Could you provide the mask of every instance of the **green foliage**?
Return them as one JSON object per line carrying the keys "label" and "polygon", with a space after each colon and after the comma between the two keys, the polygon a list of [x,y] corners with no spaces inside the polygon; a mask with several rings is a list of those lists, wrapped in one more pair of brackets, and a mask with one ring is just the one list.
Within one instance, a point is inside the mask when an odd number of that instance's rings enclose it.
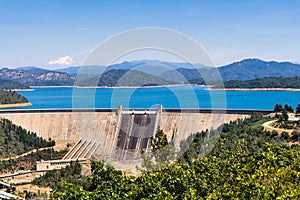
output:
{"label": "green foliage", "polygon": [[294,111],[294,109],[292,108],[293,107],[287,104],[286,105],[285,103],[284,108],[287,112],[293,113]]}
{"label": "green foliage", "polygon": [[298,104],[296,108],[296,113],[299,114],[300,114],[300,104]]}
{"label": "green foliage", "polygon": [[29,151],[33,149],[45,147],[50,147],[55,145],[55,141],[51,140],[46,140],[42,138],[37,136],[36,133],[33,133],[26,130],[21,127],[14,124],[10,121],[10,120],[2,118],[0,120],[0,157],[8,157],[21,154]]}
{"label": "green foliage", "polygon": [[[167,139],[167,135],[159,128],[158,127],[156,134],[150,138],[151,140],[151,152],[146,154],[144,151],[142,155],[143,160],[142,167],[143,167],[148,171],[159,170],[165,166],[166,165],[171,163],[171,161],[175,159],[175,156],[174,145],[172,141],[169,143]],[[144,170],[143,168],[142,171]]]}
{"label": "green foliage", "polygon": [[279,104],[277,102],[274,108],[274,113],[275,111],[277,116],[277,113],[282,111],[283,107],[282,108],[282,104]]}
{"label": "green foliage", "polygon": [[283,138],[285,140],[289,140],[290,137],[288,133],[284,131],[284,132],[281,133],[281,138]]}
{"label": "green foliage", "polygon": [[0,89],[3,90],[18,89],[29,89],[29,87],[25,86],[20,83],[15,81],[9,80],[0,79]]}
{"label": "green foliage", "polygon": [[55,170],[47,171],[46,174],[38,178],[34,179],[33,184],[38,185],[44,187],[50,187],[60,189],[62,186],[63,181],[67,181],[74,184],[78,184],[81,183],[81,177],[82,179],[81,172],[81,167],[78,161],[74,161],[76,162],[71,162],[70,165],[65,168],[63,168],[59,170]]}
{"label": "green foliage", "polygon": [[284,108],[282,111],[282,114],[280,115],[278,120],[279,122],[284,121],[288,121],[289,117],[286,110]]}
{"label": "green foliage", "polygon": [[300,88],[300,77],[298,76],[294,77],[288,77],[290,78],[282,77],[270,77],[260,78],[249,80],[235,80],[225,81],[224,83],[224,87],[227,88]]}
{"label": "green foliage", "polygon": [[99,80],[98,85],[99,86],[150,86],[167,84],[171,84],[172,82],[164,80],[164,79],[136,70],[115,69],[112,69],[102,74]]}
{"label": "green foliage", "polygon": [[300,150],[299,146],[291,147],[266,144],[267,148],[265,150],[249,154],[246,147],[248,143],[244,140],[240,140],[235,143],[236,148],[229,150],[220,157],[215,155],[195,160],[191,166],[178,161],[164,168],[160,171],[156,171],[140,175],[136,177],[130,176],[126,176],[120,171],[116,170],[102,162],[92,163],[93,168],[92,173],[88,178],[91,187],[87,189],[75,184],[68,183],[64,183],[62,190],[55,190],[53,196],[58,199],[154,199],[227,199],[231,198],[238,199],[298,199],[300,196],[299,183],[300,185],[300,160],[299,156]]}
{"label": "green foliage", "polygon": [[[182,158],[163,168],[135,176],[127,176],[122,172],[102,162],[92,162],[92,173],[87,179],[90,187],[69,183],[65,183],[60,190],[55,190],[53,196],[58,199],[165,199],[300,199],[300,193],[299,187],[300,183],[300,146],[296,145],[290,146],[286,146],[287,138],[278,136],[277,132],[272,133],[263,130],[261,124],[266,121],[270,121],[270,118],[264,118],[258,114],[252,114],[251,118],[243,120],[240,119],[223,126],[219,139],[212,152],[205,157],[199,158],[199,152],[203,151],[202,147],[207,138],[213,138],[219,132],[215,130],[206,131],[196,134],[186,140],[193,140],[190,147]],[[159,134],[153,145],[156,147],[165,148],[166,146],[160,145],[166,143],[163,134]],[[189,141],[183,141],[181,145],[183,148]]]}
{"label": "green foliage", "polygon": [[[292,129],[299,130],[300,126],[300,121],[298,120],[289,120],[289,117],[288,112],[294,113],[294,109],[290,106],[291,105],[285,104],[283,109],[281,109],[281,115],[279,115],[278,116],[277,111],[275,116],[279,119],[271,124],[271,125],[276,128],[288,129]],[[274,110],[279,111],[279,109],[276,109],[276,108],[278,104],[277,103]],[[297,109],[296,107],[296,111],[297,113]],[[281,105],[280,103],[279,105]]]}
{"label": "green foliage", "polygon": [[294,131],[291,133],[292,137],[291,135],[291,140],[294,142],[300,141],[300,133],[296,131]]}
{"label": "green foliage", "polygon": [[10,91],[0,90],[0,104],[6,104],[23,103],[27,103],[28,101],[29,100],[25,97],[18,94],[14,91],[12,92]]}
{"label": "green foliage", "polygon": [[164,134],[163,130],[162,130],[158,128],[158,129],[154,137],[152,135],[151,140],[151,147],[152,151],[156,151],[165,147],[168,143],[168,142],[166,134]]}
{"label": "green foliage", "polygon": [[35,166],[36,162],[41,160],[60,159],[67,153],[67,150],[55,151],[51,148],[52,149],[47,149],[35,152],[33,152],[25,156],[20,157],[16,159],[13,159],[0,161],[0,172],[3,171],[11,171],[9,172],[17,171],[22,170],[19,168],[24,167],[24,170],[29,170],[34,169],[34,164]]}
{"label": "green foliage", "polygon": [[[264,130],[261,124],[271,119],[269,118],[264,118],[261,114],[257,113],[253,113],[250,118],[242,120],[240,119],[229,123],[224,125],[220,134],[220,138],[214,147],[215,148],[211,151],[216,154],[222,154],[229,149],[236,149],[236,141],[243,140],[247,141],[247,150],[250,154],[264,148],[266,148],[265,143],[282,144],[287,141],[283,138],[279,137],[277,132],[269,132]],[[206,130],[191,136],[187,140],[193,139],[193,141],[189,147],[183,155],[183,160],[191,165],[192,161],[200,156],[205,156],[205,141],[208,136],[212,138],[213,134],[214,135],[218,133],[214,130]],[[184,142],[181,143],[181,148],[184,149],[183,145]]]}

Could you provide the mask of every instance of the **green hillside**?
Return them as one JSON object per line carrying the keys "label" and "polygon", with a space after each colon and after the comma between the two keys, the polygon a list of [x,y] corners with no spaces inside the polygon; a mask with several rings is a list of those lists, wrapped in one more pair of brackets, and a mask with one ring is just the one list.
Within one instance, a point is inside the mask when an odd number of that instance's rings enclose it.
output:
{"label": "green hillside", "polygon": [[34,152],[32,152],[29,154],[14,159],[4,160],[0,162],[0,174],[3,173],[13,173],[13,172],[21,170],[21,169],[26,170],[30,170],[35,169],[35,166],[37,161],[54,159],[53,160],[63,159],[61,158],[68,152],[65,148],[65,150],[56,151],[52,148],[48,148],[50,149],[45,149]]}
{"label": "green hillside", "polygon": [[295,76],[297,77],[288,77],[290,78],[284,77],[271,77],[259,78],[251,80],[244,80],[246,81],[236,80],[228,81],[224,82],[224,87],[227,88],[300,88],[300,76]]}
{"label": "green hillside", "polygon": [[9,80],[0,79],[0,89],[8,90],[11,89],[29,89],[29,87],[27,86],[25,86],[20,83],[15,81]]}
{"label": "green hillside", "polygon": [[8,157],[17,155],[22,154],[31,150],[34,149],[38,148],[54,146],[55,142],[49,138],[49,140],[46,140],[42,138],[37,136],[36,133],[33,133],[26,130],[21,127],[14,124],[9,120],[5,119],[1,118],[3,119],[0,119],[0,158],[8,158]]}
{"label": "green hillside", "polygon": [[116,70],[114,69],[104,73],[100,78],[98,86],[142,86],[149,85],[147,86],[154,85],[159,85],[168,84],[172,83],[157,77],[140,71],[134,70]]}
{"label": "green hillside", "polygon": [[10,91],[0,90],[0,104],[8,104],[23,103],[27,103],[28,101],[29,100],[25,97],[16,93],[15,91]]}
{"label": "green hillside", "polygon": [[[296,143],[292,145],[287,145],[292,139],[288,137],[283,137],[275,132],[264,131],[261,124],[267,120],[271,120],[271,118],[264,118],[259,114],[253,114],[250,119],[242,120],[237,120],[225,125],[222,130],[219,138],[216,130],[206,131],[196,134],[192,144],[182,159],[177,160],[170,165],[161,169],[134,176],[125,175],[123,171],[115,170],[113,167],[102,162],[92,162],[92,174],[85,179],[80,183],[64,183],[62,188],[55,188],[54,193],[54,197],[60,199],[300,199],[300,193],[299,187],[300,183],[300,146]],[[213,149],[210,153],[205,153],[201,147],[206,146],[218,138],[217,142]]]}
{"label": "green hillside", "polygon": [[164,80],[164,79],[155,76],[136,70],[124,70],[112,69],[102,74],[97,76],[93,76],[92,74],[81,75],[77,78],[76,82],[76,86],[106,86],[110,87],[119,86],[152,86],[170,84],[175,83],[173,82]]}

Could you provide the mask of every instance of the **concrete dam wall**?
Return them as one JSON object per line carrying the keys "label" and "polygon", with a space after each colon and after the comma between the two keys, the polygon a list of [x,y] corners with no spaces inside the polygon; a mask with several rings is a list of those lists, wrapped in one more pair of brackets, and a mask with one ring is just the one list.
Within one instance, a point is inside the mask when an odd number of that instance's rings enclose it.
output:
{"label": "concrete dam wall", "polygon": [[[18,111],[10,112],[4,111],[0,112],[0,117],[6,118],[28,130],[32,132],[36,132],[38,136],[48,139],[50,137],[55,140],[66,141],[77,141],[81,136],[77,133],[81,129],[80,124],[83,124],[86,132],[93,132],[96,127],[100,131],[110,135],[115,134],[119,118],[117,109],[111,109],[111,111],[98,112],[82,111],[78,112],[70,110],[61,112],[58,109],[56,112],[44,110],[37,111],[19,112]],[[221,124],[240,118],[246,118],[251,113],[213,113],[191,112],[173,112],[169,110],[166,112],[162,111],[157,117],[156,128],[159,127],[171,138],[173,132],[179,133],[182,132],[186,132],[195,133],[206,129],[215,128]],[[125,117],[121,120],[123,121],[123,126],[121,129],[127,132],[131,122],[132,121]],[[140,126],[136,131],[145,131],[145,126]],[[155,117],[151,116],[152,122],[156,119],[156,114]],[[135,120],[139,120],[136,116]]]}
{"label": "concrete dam wall", "polygon": [[[79,132],[81,129],[80,124],[78,124],[78,121],[82,123],[82,124],[86,124],[85,128],[90,127],[85,130],[88,134],[88,132],[94,132],[93,128],[98,128],[99,132],[114,133],[116,128],[117,121],[116,120],[116,112],[80,112],[76,113],[71,111],[67,112],[55,112],[49,111],[18,113],[0,113],[0,117],[6,118],[10,120],[17,125],[19,125],[28,130],[32,132],[36,132],[38,136],[48,139],[50,137],[57,141],[77,141],[80,137]],[[98,120],[93,126],[89,126],[89,124],[93,124],[93,122],[89,119]]]}
{"label": "concrete dam wall", "polygon": [[[175,145],[179,146],[180,142],[193,133],[199,132],[207,129],[216,128],[222,124],[238,118],[244,118],[249,116],[254,111],[228,111],[224,110],[170,109],[164,109],[160,108],[151,110],[138,109],[134,110],[124,109],[120,107],[117,109],[98,109],[92,110],[86,109],[70,110],[66,109],[62,110],[32,110],[10,111],[0,111],[0,117],[6,118],[32,132],[36,132],[38,136],[48,139],[49,137],[57,141],[78,141],[78,150],[74,149],[74,156],[72,157],[70,153],[68,158],[84,158],[79,155],[86,155],[90,156],[97,150],[96,154],[102,157],[109,157],[113,154],[122,157],[133,157],[142,150],[148,150],[150,143],[150,138],[156,131],[160,127],[167,135],[169,141],[172,137]],[[270,111],[260,111],[267,115]]]}

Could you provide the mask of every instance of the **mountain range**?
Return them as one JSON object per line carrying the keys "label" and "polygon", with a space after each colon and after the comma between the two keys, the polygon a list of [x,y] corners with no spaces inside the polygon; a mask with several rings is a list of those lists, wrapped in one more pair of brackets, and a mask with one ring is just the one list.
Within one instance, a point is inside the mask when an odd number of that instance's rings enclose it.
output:
{"label": "mountain range", "polygon": [[26,86],[48,86],[52,85],[55,86],[72,85],[74,81],[74,77],[66,73],[59,72],[42,69],[43,68],[29,67],[31,68],[16,69],[12,69],[4,68],[0,69],[0,79],[6,80],[10,80],[18,82]]}
{"label": "mountain range", "polygon": [[[91,85],[92,82],[100,86],[114,86],[115,84],[132,86],[143,85],[158,85],[165,84],[188,83],[194,83],[203,84],[203,76],[207,80],[213,80],[220,73],[224,81],[233,80],[249,80],[257,78],[270,77],[289,77],[300,76],[300,65],[295,63],[287,62],[264,61],[259,59],[244,59],[244,60],[216,68],[197,64],[192,65],[188,63],[180,63],[152,60],[147,60],[124,62],[105,67],[101,66],[86,66],[82,67],[76,66],[66,68],[51,70],[41,68],[33,66],[20,67],[15,69],[4,68],[0,69],[0,79],[11,80],[16,81],[24,85],[31,86],[47,86],[51,85],[56,86],[73,85],[76,78],[81,85]],[[122,84],[118,81],[122,78]],[[77,75],[79,71],[79,77]]]}

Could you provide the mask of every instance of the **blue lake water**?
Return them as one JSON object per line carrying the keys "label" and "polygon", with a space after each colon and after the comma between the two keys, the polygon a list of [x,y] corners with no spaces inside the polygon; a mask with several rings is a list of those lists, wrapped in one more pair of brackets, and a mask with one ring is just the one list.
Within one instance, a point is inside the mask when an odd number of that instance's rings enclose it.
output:
{"label": "blue lake water", "polygon": [[32,105],[33,106],[20,108],[21,109],[36,109],[59,108],[115,108],[121,103],[123,107],[138,108],[146,108],[157,107],[158,104],[162,104],[166,108],[217,108],[240,109],[273,109],[276,103],[289,104],[295,107],[300,101],[300,92],[286,91],[211,91],[205,90],[205,87],[195,86],[170,86],[168,87],[138,88],[99,88],[95,89],[91,88],[67,88],[63,87],[53,88],[36,88],[32,91],[20,91],[18,93],[28,98]]}

